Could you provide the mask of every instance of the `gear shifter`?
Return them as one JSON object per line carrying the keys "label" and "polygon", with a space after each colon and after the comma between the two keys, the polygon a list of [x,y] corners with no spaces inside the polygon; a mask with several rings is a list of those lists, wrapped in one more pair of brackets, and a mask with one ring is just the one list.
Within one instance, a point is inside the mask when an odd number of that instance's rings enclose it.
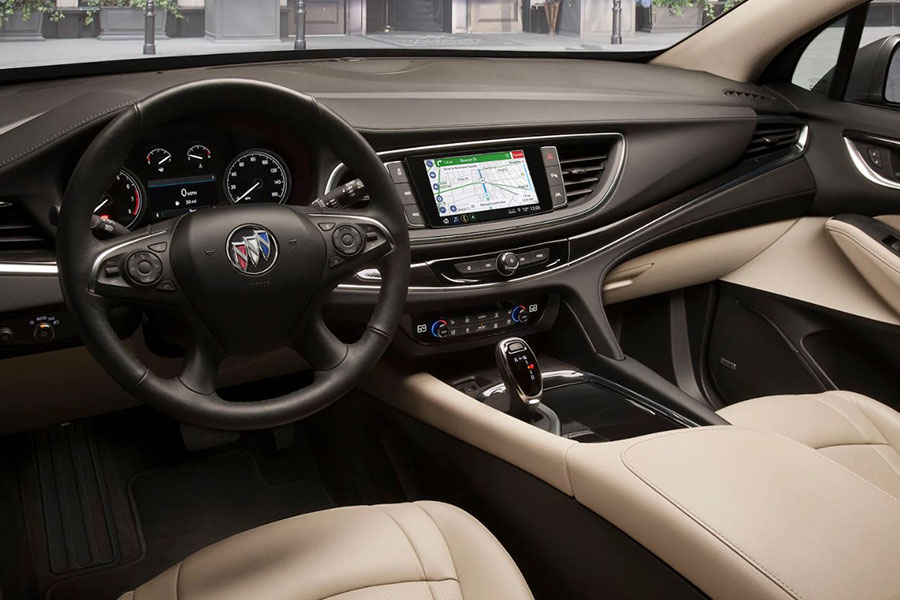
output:
{"label": "gear shifter", "polygon": [[499,342],[496,347],[496,359],[499,372],[506,387],[510,405],[509,414],[527,422],[533,421],[537,416],[543,390],[543,383],[541,371],[534,352],[526,342],[520,338],[509,338]]}

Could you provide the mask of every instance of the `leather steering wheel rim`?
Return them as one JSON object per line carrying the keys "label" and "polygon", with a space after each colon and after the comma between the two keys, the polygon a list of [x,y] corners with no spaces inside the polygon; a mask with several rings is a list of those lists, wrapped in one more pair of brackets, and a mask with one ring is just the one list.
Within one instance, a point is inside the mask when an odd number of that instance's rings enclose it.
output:
{"label": "leather steering wheel rim", "polygon": [[[409,280],[410,250],[405,216],[392,181],[375,151],[352,126],[310,96],[273,84],[241,79],[222,79],[189,83],[170,88],[140,101],[118,114],[89,145],[71,176],[59,216],[57,245],[60,277],[66,300],[77,318],[83,342],[98,362],[120,385],[146,403],[183,421],[216,429],[266,429],[295,421],[323,409],[347,393],[386,351],[403,312]],[[367,234],[360,257],[339,256],[341,265],[333,271],[324,262],[335,254],[323,220],[335,221],[334,214],[316,214],[310,209],[278,205],[228,206],[177,217],[107,241],[99,241],[89,229],[94,207],[139,139],[171,120],[212,111],[235,109],[264,114],[301,124],[308,140],[322,143],[364,182],[371,200],[367,209],[344,211],[337,220]],[[200,307],[204,281],[198,282],[210,268],[220,274],[208,287],[233,282],[235,301],[251,306],[255,299],[274,312],[274,306],[291,314],[285,320],[290,331],[272,331],[272,342],[294,347],[316,369],[312,384],[282,396],[251,402],[229,402],[220,397],[215,390],[215,372],[225,354],[247,354],[271,348],[242,348],[252,332],[230,331],[222,324],[223,307]],[[141,306],[169,305],[186,314],[192,329],[181,374],[173,378],[162,378],[137,358],[117,336],[108,318],[109,308],[119,302]],[[321,315],[322,303],[340,279],[370,264],[382,270],[381,295],[362,337],[356,343],[342,344],[326,327]],[[279,242],[271,273],[256,279],[224,270],[225,256],[201,244],[220,231],[223,247],[230,232],[223,229],[244,222],[266,228]],[[165,276],[179,281],[177,294],[170,295],[126,281],[108,280],[100,267],[118,259],[120,265],[137,251],[165,239],[171,248],[158,254]],[[308,292],[300,271],[311,281],[319,268],[317,261],[323,262],[316,290]],[[278,290],[295,293],[297,301],[266,296]],[[247,317],[249,323],[258,324],[260,317]],[[259,283],[273,281],[269,289]]]}

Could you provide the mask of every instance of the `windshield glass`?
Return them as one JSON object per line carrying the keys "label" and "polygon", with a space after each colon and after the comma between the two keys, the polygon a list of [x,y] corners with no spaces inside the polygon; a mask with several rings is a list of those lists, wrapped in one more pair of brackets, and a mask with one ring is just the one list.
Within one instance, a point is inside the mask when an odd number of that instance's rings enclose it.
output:
{"label": "windshield glass", "polygon": [[745,0],[241,0],[0,0],[0,69],[135,59],[150,56],[178,56],[299,50],[424,49],[495,51],[605,52],[639,52],[666,49]]}

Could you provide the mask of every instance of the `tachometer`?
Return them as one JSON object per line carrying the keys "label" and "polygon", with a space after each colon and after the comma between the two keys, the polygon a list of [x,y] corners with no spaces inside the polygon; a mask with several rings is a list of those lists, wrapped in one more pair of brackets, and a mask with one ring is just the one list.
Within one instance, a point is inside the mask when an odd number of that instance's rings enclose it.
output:
{"label": "tachometer", "polygon": [[283,161],[276,154],[263,150],[249,150],[238,155],[231,163],[226,172],[225,187],[229,200],[234,203],[271,202],[283,203],[287,199],[290,186],[290,178]]}
{"label": "tachometer", "polygon": [[94,211],[96,215],[109,218],[128,228],[133,227],[142,216],[145,206],[142,189],[133,173],[123,168],[113,182],[107,189]]}

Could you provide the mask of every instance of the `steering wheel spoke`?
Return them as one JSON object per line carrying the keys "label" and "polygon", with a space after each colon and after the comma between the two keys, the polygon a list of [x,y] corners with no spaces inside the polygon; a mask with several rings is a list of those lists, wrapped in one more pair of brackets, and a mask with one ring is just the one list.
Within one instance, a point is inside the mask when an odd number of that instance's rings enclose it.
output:
{"label": "steering wheel spoke", "polygon": [[154,230],[147,229],[124,236],[96,243],[97,248],[90,273],[89,289],[94,294],[109,299],[141,304],[183,307],[187,305],[187,301],[176,280],[169,258],[171,243],[171,229],[162,228]]}
{"label": "steering wheel spoke", "polygon": [[184,386],[197,393],[207,395],[215,393],[215,383],[221,361],[225,358],[225,353],[205,326],[195,321],[191,328],[192,332],[189,343],[186,348],[185,357],[179,379]]}
{"label": "steering wheel spoke", "polygon": [[323,284],[334,284],[366,267],[376,263],[396,246],[396,242],[386,226],[379,220],[375,214],[367,210],[351,211],[332,212],[322,211],[305,213],[307,218],[314,223],[322,236],[328,253],[323,278]]}

